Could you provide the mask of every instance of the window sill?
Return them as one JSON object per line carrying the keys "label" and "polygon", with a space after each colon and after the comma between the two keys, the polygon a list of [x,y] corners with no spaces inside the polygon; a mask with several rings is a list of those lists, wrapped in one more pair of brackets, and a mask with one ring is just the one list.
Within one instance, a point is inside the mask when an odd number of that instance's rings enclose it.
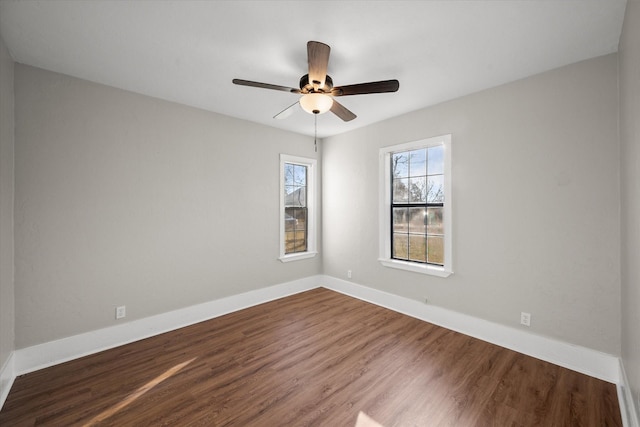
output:
{"label": "window sill", "polygon": [[444,267],[439,267],[437,266],[420,264],[396,260],[380,258],[379,260],[381,264],[387,267],[429,275],[446,278],[447,277],[454,273],[453,272],[445,269]]}
{"label": "window sill", "polygon": [[292,261],[294,261],[311,258],[316,256],[318,252],[313,251],[311,252],[305,252],[286,255],[279,257],[279,260],[284,263]]}

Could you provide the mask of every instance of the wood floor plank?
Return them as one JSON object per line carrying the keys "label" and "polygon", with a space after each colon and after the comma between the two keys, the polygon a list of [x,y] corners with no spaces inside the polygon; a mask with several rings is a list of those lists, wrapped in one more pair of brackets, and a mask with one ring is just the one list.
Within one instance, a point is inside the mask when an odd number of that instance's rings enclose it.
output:
{"label": "wood floor plank", "polygon": [[0,426],[199,426],[354,426],[360,410],[384,426],[621,426],[616,386],[326,289],[316,289],[212,319],[205,322],[18,377],[0,413]]}

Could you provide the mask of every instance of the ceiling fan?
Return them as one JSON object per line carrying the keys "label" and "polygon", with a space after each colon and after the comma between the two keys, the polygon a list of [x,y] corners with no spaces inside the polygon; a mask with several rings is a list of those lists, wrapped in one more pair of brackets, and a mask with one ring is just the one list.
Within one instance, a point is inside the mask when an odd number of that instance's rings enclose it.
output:
{"label": "ceiling fan", "polygon": [[334,87],[332,78],[327,73],[327,69],[331,47],[323,43],[310,40],[307,44],[308,66],[308,73],[302,76],[299,83],[300,89],[239,79],[232,79],[233,84],[283,91],[302,95],[298,101],[276,115],[275,118],[284,118],[292,112],[292,108],[298,103],[308,113],[317,115],[330,111],[344,121],[351,121],[357,116],[333,98],[335,97],[377,93],[396,92],[400,86],[398,80],[387,80]]}

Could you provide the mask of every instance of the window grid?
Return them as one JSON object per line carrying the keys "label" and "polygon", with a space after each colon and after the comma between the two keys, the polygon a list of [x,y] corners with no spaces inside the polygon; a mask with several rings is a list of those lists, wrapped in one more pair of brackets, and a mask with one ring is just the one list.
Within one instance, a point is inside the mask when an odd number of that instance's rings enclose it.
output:
{"label": "window grid", "polygon": [[307,178],[308,170],[307,166],[290,163],[285,163],[284,167],[285,181],[285,254],[306,252],[308,248],[308,214],[306,196],[307,198]]}
{"label": "window grid", "polygon": [[444,194],[443,145],[437,145],[419,149],[392,153],[390,157],[391,165],[391,189],[390,218],[391,258],[405,261],[444,266],[444,227],[443,220]]}

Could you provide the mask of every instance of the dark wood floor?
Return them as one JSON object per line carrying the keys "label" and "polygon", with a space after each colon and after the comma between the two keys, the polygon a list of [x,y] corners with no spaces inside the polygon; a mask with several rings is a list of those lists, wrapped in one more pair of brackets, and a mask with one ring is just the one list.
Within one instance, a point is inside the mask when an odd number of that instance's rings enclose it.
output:
{"label": "dark wood floor", "polygon": [[36,372],[17,378],[0,413],[0,426],[71,425],[157,426],[161,425],[254,426],[354,426],[360,410],[383,426],[622,426],[614,385],[324,289],[316,289]]}

